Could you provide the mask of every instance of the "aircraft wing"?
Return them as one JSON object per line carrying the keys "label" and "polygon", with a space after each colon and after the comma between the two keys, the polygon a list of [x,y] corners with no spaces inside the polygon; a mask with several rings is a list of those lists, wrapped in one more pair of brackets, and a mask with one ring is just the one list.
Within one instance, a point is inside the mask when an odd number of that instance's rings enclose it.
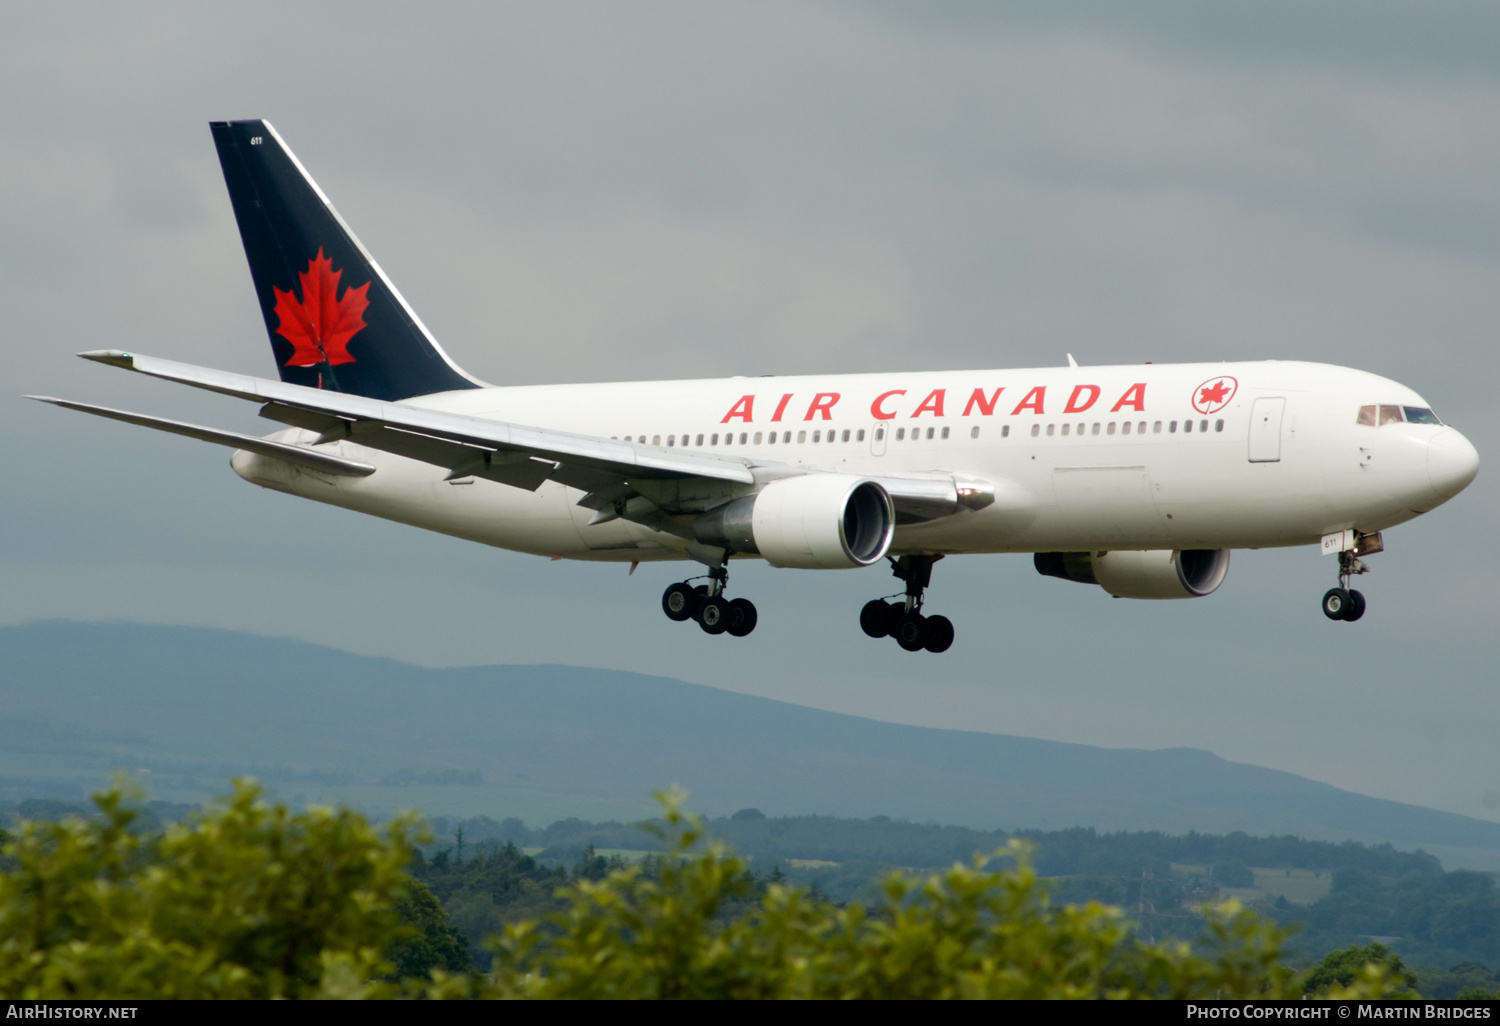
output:
{"label": "aircraft wing", "polygon": [[[342,439],[447,469],[449,479],[476,476],[533,491],[550,479],[587,493],[579,504],[605,513],[636,493],[631,481],[701,478],[741,484],[755,484],[754,467],[781,467],[785,464],[689,449],[672,449],[521,425],[265,379],[115,350],[81,352],[83,358],[263,404],[260,416],[317,433],[319,444]],[[239,448],[325,472],[348,476],[366,476],[374,468],[312,448],[70,401],[38,397],[56,405]],[[978,509],[994,500],[988,483],[942,477],[907,478],[882,476],[877,479],[907,522],[952,515],[961,508]]]}
{"label": "aircraft wing", "polygon": [[526,426],[264,379],[125,352],[108,350],[81,353],[83,358],[263,404],[260,415],[282,423],[318,432],[320,443],[348,437],[361,445],[446,468],[451,478],[478,476],[533,490],[549,479],[592,493],[619,487],[629,480],[698,477],[748,484],[755,483],[748,459],[691,450],[676,450]]}

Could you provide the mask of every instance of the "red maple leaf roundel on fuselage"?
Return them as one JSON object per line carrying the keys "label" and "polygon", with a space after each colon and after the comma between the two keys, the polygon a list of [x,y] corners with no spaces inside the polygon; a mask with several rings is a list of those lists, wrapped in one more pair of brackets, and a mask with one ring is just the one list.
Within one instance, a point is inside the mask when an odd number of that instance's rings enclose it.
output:
{"label": "red maple leaf roundel on fuselage", "polygon": [[326,363],[330,366],[356,361],[346,350],[349,340],[367,325],[362,317],[369,304],[366,294],[369,286],[368,282],[356,288],[347,288],[339,298],[338,288],[342,270],[335,271],[320,247],[316,256],[310,260],[308,270],[299,274],[302,296],[300,302],[292,292],[272,287],[276,300],[275,310],[280,322],[276,331],[294,345],[294,354],[284,362],[286,366],[311,367]]}
{"label": "red maple leaf roundel on fuselage", "polygon": [[1237,390],[1237,380],[1229,375],[1208,380],[1194,390],[1193,406],[1199,412],[1206,415],[1214,413],[1226,406]]}

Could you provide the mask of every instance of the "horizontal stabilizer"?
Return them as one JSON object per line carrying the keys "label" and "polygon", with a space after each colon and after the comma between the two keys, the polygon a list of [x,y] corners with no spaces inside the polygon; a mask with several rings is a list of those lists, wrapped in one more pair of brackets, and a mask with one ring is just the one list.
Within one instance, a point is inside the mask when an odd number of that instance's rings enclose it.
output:
{"label": "horizontal stabilizer", "polygon": [[333,456],[302,446],[160,418],[45,396],[26,396],[33,399],[62,407],[247,451],[337,476],[364,477],[374,473],[375,467],[369,464]]}

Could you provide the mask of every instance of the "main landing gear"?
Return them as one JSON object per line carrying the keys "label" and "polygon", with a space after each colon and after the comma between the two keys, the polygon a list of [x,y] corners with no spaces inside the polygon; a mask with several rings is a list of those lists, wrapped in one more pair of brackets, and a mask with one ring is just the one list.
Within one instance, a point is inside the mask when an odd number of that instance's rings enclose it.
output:
{"label": "main landing gear", "polygon": [[890,636],[906,651],[926,650],[935,653],[946,651],[953,643],[955,632],[950,620],[942,615],[926,616],[921,613],[924,589],[930,584],[932,565],[943,556],[909,555],[891,559],[894,576],[907,583],[902,601],[872,600],[863,607],[860,614],[860,625],[866,634],[875,638]]}
{"label": "main landing gear", "polygon": [[1322,600],[1323,614],[1331,620],[1352,622],[1360,619],[1366,610],[1366,599],[1360,591],[1347,588],[1352,576],[1367,573],[1369,568],[1356,556],[1354,551],[1339,552],[1339,586],[1327,591]]}
{"label": "main landing gear", "polygon": [[695,620],[706,634],[715,635],[726,633],[736,637],[746,636],[754,630],[758,619],[756,607],[746,598],[727,599],[723,597],[728,575],[726,567],[710,568],[707,585],[693,585],[687,582],[674,583],[665,590],[662,599],[662,607],[667,616],[674,621]]}

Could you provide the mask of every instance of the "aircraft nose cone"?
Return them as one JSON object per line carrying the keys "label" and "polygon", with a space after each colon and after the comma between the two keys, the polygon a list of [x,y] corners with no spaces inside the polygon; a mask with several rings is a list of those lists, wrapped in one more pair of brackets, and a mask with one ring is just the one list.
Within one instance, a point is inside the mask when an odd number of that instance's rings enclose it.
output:
{"label": "aircraft nose cone", "polygon": [[1431,439],[1428,445],[1428,464],[1429,478],[1433,489],[1446,499],[1454,497],[1471,483],[1476,476],[1479,465],[1479,457],[1476,449],[1459,431],[1447,427]]}

